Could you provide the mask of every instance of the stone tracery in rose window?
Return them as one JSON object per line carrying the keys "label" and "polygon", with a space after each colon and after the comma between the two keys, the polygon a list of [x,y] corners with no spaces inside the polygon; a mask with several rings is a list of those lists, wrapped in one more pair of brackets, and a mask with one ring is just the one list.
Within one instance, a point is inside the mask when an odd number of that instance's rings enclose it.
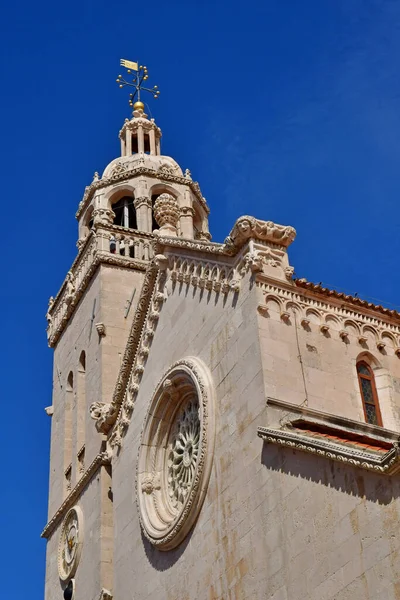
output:
{"label": "stone tracery in rose window", "polygon": [[176,508],[184,504],[186,498],[195,474],[199,451],[200,431],[199,406],[197,399],[192,397],[181,407],[171,431],[168,447],[168,494],[172,505]]}

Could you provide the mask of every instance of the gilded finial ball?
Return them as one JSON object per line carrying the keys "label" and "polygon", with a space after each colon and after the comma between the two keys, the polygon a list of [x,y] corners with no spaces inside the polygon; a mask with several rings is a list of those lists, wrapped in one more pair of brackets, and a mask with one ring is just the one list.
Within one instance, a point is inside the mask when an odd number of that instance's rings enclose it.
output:
{"label": "gilded finial ball", "polygon": [[144,104],[140,101],[136,101],[138,102],[135,102],[133,107],[135,111],[136,110],[144,110]]}

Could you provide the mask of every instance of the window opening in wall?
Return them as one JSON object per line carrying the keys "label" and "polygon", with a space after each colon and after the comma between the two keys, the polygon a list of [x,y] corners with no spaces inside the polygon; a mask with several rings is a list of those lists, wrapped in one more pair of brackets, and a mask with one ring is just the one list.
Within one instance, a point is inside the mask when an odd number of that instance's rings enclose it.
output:
{"label": "window opening in wall", "polygon": [[382,421],[379,406],[378,398],[376,390],[375,379],[372,369],[366,362],[361,361],[357,365],[357,371],[361,396],[362,399],[366,423],[382,426]]}
{"label": "window opening in wall", "polygon": [[150,139],[148,134],[144,134],[144,151],[146,154],[150,154]]}
{"label": "window opening in wall", "polygon": [[73,439],[72,441],[73,432],[72,411],[74,395],[74,379],[72,371],[68,374],[65,397],[64,416],[64,455],[65,489],[67,494],[71,488],[72,460],[72,449]]}
{"label": "window opening in wall", "polygon": [[132,154],[137,154],[138,152],[138,139],[136,134],[133,134],[132,137]]}
{"label": "window opening in wall", "polygon": [[77,480],[81,476],[84,469],[84,455],[85,433],[86,409],[86,355],[85,351],[82,351],[79,358],[79,363],[77,375],[77,409],[75,417],[76,444],[75,451],[77,458]]}
{"label": "window opening in wall", "polygon": [[152,203],[152,231],[153,231],[160,228],[156,221],[154,215],[154,206],[155,202],[160,194],[155,194],[157,195],[152,195],[151,199]]}
{"label": "window opening in wall", "polygon": [[134,202],[132,197],[125,196],[112,205],[112,209],[115,213],[114,224],[120,226],[132,229],[137,229],[136,211],[134,206]]}

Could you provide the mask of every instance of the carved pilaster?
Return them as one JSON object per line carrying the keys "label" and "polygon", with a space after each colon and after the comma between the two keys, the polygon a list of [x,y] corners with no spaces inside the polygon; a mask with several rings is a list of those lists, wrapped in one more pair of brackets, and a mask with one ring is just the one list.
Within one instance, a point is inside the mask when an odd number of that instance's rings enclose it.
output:
{"label": "carved pilaster", "polygon": [[152,207],[151,200],[148,196],[139,196],[134,199],[134,205],[136,212],[137,222],[137,226],[140,231],[144,231],[151,232],[151,225],[152,221],[151,214]]}
{"label": "carved pilaster", "polygon": [[193,227],[194,209],[191,207],[187,206],[185,207],[181,207],[180,212],[180,226],[182,237],[190,239],[193,239],[194,235],[193,234]]}

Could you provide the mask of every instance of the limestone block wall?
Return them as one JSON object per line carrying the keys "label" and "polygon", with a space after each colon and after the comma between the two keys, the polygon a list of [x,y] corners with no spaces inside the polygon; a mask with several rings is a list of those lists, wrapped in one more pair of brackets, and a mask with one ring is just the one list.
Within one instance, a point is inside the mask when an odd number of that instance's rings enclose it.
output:
{"label": "limestone block wall", "polygon": [[[112,556],[113,548],[112,525],[112,498],[109,492],[111,484],[110,471],[103,466],[98,472],[96,476],[88,485],[83,492],[78,503],[83,512],[84,531],[82,552],[78,568],[75,576],[76,592],[75,596],[76,600],[85,600],[99,597],[102,587],[112,589]],[[58,574],[58,546],[62,522],[48,539],[46,554],[47,561],[45,591],[45,600],[53,600],[57,598],[62,598],[63,593]]]}
{"label": "limestone block wall", "polygon": [[[100,266],[101,280],[101,312],[100,317],[106,328],[106,334],[101,343],[102,355],[101,375],[102,381],[102,401],[109,402],[112,396],[123,356],[130,327],[140,294],[144,276],[144,272],[116,267],[104,264]],[[132,301],[128,314],[127,312],[128,304]],[[88,424],[93,431],[93,421]]]}
{"label": "limestone block wall", "polygon": [[[246,275],[238,296],[230,292],[225,301],[223,295],[178,283],[173,290],[169,283],[169,295],[162,309],[130,425],[120,453],[113,463],[114,530],[116,543],[114,559],[114,594],[116,598],[128,598],[133,589],[135,600],[151,598],[164,599],[233,598],[254,597],[254,561],[259,559],[246,536],[254,524],[251,520],[252,492],[259,487],[262,443],[257,437],[257,425],[262,422],[265,408],[261,361],[257,329],[256,296]],[[214,462],[204,504],[195,527],[179,547],[167,552],[156,550],[142,535],[136,507],[135,476],[140,436],[147,408],[158,381],[173,362],[186,356],[199,356],[210,369],[216,389],[216,436]]]}
{"label": "limestone block wall", "polygon": [[[304,359],[304,370],[311,407],[361,420],[362,408],[357,399],[357,378],[349,384],[343,378],[355,371],[356,352],[339,337],[322,337],[319,329],[296,333],[292,324],[283,322],[280,314],[265,316],[257,310],[263,297],[246,275],[237,296],[229,295],[226,302],[210,293],[181,284],[171,287],[161,314],[141,384],[130,426],[120,453],[113,461],[114,532],[116,543],[114,558],[114,596],[125,599],[133,589],[135,600],[151,599],[264,600],[358,600],[382,598],[393,600],[400,598],[399,548],[398,535],[400,511],[398,478],[382,476],[293,450],[265,444],[257,436],[257,426],[270,424],[271,414],[264,399],[268,395],[299,404],[304,402],[304,382],[298,356],[303,343],[311,358]],[[158,381],[173,362],[189,355],[199,356],[210,368],[216,388],[216,437],[214,462],[207,494],[197,522],[190,534],[176,549],[164,553],[153,547],[142,534],[137,513],[135,479],[139,442],[147,407]],[[397,426],[395,406],[397,398],[395,388],[391,403],[381,412],[386,426]],[[381,365],[395,369],[397,357],[393,354]]]}
{"label": "limestone block wall", "polygon": [[[53,400],[54,412],[52,420],[49,508],[50,519],[65,498],[64,451],[66,419],[67,380],[69,372],[73,373],[74,384],[72,394],[71,438],[73,447],[72,464],[72,488],[79,476],[77,471],[76,442],[76,412],[79,401],[76,396],[85,389],[85,413],[83,418],[85,425],[85,467],[89,465],[100,450],[101,440],[88,413],[88,409],[91,403],[97,401],[110,401],[121,362],[131,321],[134,314],[143,278],[142,272],[102,264],[91,282],[56,346],[54,354],[54,371]],[[78,389],[79,359],[82,351],[86,352],[86,371]],[[127,303],[131,298],[135,288],[137,288],[127,319],[125,318]],[[96,328],[97,323],[102,323],[105,327],[105,337],[100,336]]]}
{"label": "limestone block wall", "polygon": [[253,597],[249,591],[239,598],[269,598],[275,600],[372,600],[378,599],[395,600],[400,599],[400,573],[399,560],[400,540],[398,534],[400,523],[400,482],[397,476],[390,478],[300,452],[266,443],[261,452],[261,469],[259,473],[259,489],[251,503],[253,510],[249,513],[250,527],[245,544],[253,549],[255,559],[254,576],[260,583],[260,590]]}
{"label": "limestone block wall", "polygon": [[[101,349],[94,323],[90,339],[89,338],[93,308],[95,302],[95,323],[98,317],[100,309],[99,297],[101,286],[100,278],[96,276],[92,280],[72,317],[68,326],[64,331],[54,350],[53,401],[54,412],[52,417],[51,430],[51,449],[48,515],[50,519],[62,503],[65,497],[64,464],[64,441],[66,421],[67,380],[68,374],[72,371],[76,385],[80,353],[86,351],[86,400],[87,406],[97,397],[101,395],[101,373],[99,367],[101,363]],[[94,436],[92,427],[86,417],[86,461],[90,459],[90,454],[97,454],[99,446],[99,440]],[[96,447],[91,449],[91,444]]]}
{"label": "limestone block wall", "polygon": [[[361,421],[365,420],[356,369],[356,362],[362,358],[370,362],[374,372],[381,413],[384,427],[397,431],[400,430],[400,359],[395,353],[395,347],[391,340],[383,335],[386,344],[383,351],[378,350],[375,337],[367,331],[364,342],[360,343],[360,332],[356,331],[349,325],[345,326],[332,318],[323,320],[310,312],[304,322],[298,309],[293,312],[290,308],[285,316],[284,308],[267,296],[262,286],[259,290],[260,297],[259,312],[259,329],[265,388],[265,395],[289,402],[301,404],[308,398],[309,407]],[[327,322],[329,329],[325,334],[321,330],[321,326]],[[380,328],[383,332],[391,327],[382,322]],[[343,339],[340,334],[347,331],[347,336]],[[336,310],[333,304],[331,312]]]}

